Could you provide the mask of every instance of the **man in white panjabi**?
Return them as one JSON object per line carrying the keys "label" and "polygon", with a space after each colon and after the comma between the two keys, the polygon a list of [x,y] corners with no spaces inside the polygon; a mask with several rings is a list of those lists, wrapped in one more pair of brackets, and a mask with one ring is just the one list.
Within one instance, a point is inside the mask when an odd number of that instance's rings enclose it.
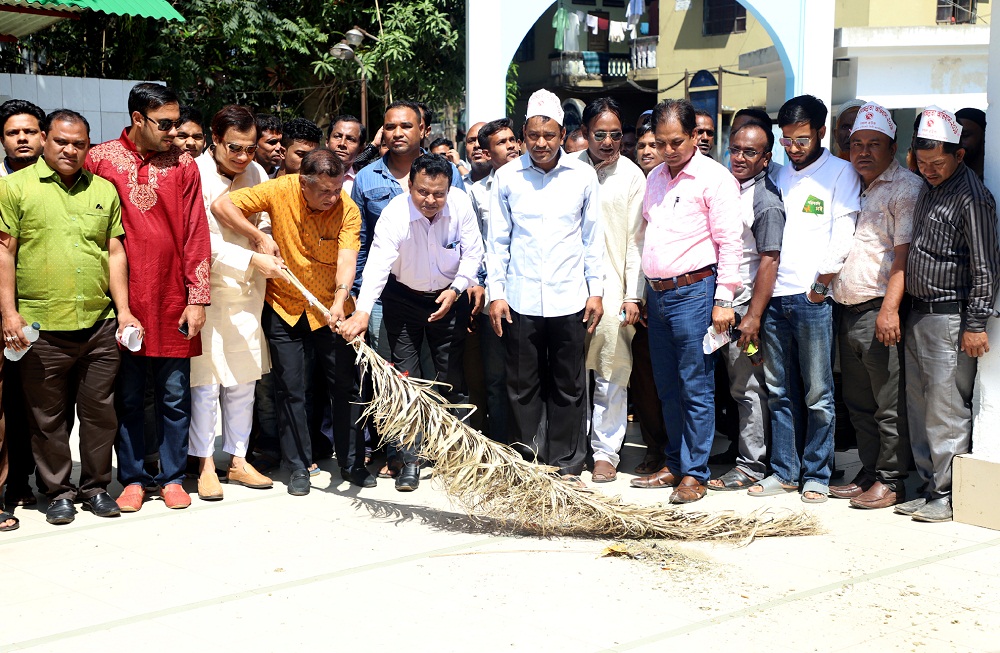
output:
{"label": "man in white panjabi", "polygon": [[[202,331],[203,353],[191,361],[192,411],[189,435],[189,455],[200,459],[198,494],[203,501],[223,499],[223,492],[215,470],[214,455],[216,427],[220,403],[222,408],[223,451],[231,456],[227,477],[229,482],[259,489],[272,488],[272,480],[261,474],[245,460],[252,423],[256,381],[271,367],[261,327],[266,278],[280,276],[283,265],[277,257],[255,251],[248,239],[219,224],[210,209],[212,202],[232,190],[254,186],[267,180],[267,174],[261,166],[253,161],[257,140],[257,131],[253,113],[245,107],[230,105],[220,110],[212,120],[213,145],[196,160],[201,175],[203,198],[209,223],[212,255],[211,282],[213,303],[206,307],[206,322]],[[267,223],[267,214],[257,214],[252,218],[259,227]]]}
{"label": "man in white panjabi", "polygon": [[574,156],[595,169],[600,186],[598,195],[605,250],[603,261],[605,277],[603,301],[607,309],[587,344],[586,368],[594,371],[594,396],[590,437],[594,460],[592,479],[595,483],[615,481],[627,424],[627,389],[632,367],[631,344],[644,295],[645,279],[641,267],[641,254],[646,222],[641,214],[645,190],[645,176],[638,166],[620,154],[623,132],[619,106],[612,98],[598,98],[585,107],[581,129],[587,140],[588,148]]}

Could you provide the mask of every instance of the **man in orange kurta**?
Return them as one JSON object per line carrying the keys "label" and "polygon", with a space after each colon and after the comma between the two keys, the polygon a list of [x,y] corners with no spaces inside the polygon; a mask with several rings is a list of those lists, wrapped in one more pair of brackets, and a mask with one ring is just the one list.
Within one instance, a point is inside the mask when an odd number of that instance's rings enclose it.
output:
{"label": "man in orange kurta", "polygon": [[[361,486],[374,486],[374,480],[364,467],[364,441],[356,423],[360,415],[352,347],[332,330],[354,308],[348,292],[353,283],[360,240],[361,217],[358,208],[342,190],[344,170],[341,160],[328,150],[315,150],[304,157],[299,174],[291,174],[222,196],[210,207],[219,222],[247,237],[260,251],[281,255],[290,272],[331,312],[329,318],[310,304],[288,280],[268,279],[262,323],[269,345],[277,394],[278,425],[283,465],[291,471],[288,493],[298,496],[308,494],[310,486],[308,468],[313,459],[308,419],[314,405],[309,385],[314,364],[321,365],[331,395],[335,452],[343,477]],[[257,229],[245,216],[267,211],[271,218],[273,239]]]}

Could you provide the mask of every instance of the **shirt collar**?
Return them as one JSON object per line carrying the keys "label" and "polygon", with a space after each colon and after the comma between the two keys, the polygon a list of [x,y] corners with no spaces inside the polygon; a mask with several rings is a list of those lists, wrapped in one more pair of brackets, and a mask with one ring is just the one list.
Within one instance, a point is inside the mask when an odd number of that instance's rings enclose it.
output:
{"label": "shirt collar", "polygon": [[[40,180],[49,179],[54,181],[65,187],[60,175],[45,162],[44,158],[40,156],[36,163],[33,166]],[[81,183],[85,186],[89,185],[92,177],[91,173],[82,168],[81,169],[72,187],[66,189],[70,189]]]}
{"label": "shirt collar", "polygon": [[522,155],[519,159],[519,165],[521,170],[532,169],[542,174],[549,174],[562,167],[570,168],[572,165],[569,161],[570,156],[560,146],[559,156],[554,167],[547,172],[543,171],[535,165],[529,153]]}
{"label": "shirt collar", "polygon": [[[131,141],[128,137],[129,128],[125,128],[122,133],[119,139],[125,149],[133,153],[144,162],[162,153],[158,151],[150,151],[144,158],[138,150],[134,142]],[[171,144],[171,148],[178,147]]]}
{"label": "shirt collar", "polygon": [[669,182],[683,175],[686,175],[693,178],[696,177],[699,170],[703,163],[702,159],[704,158],[699,149],[695,148],[694,154],[679,172],[676,178],[671,175],[668,164],[665,161],[660,167],[661,169],[659,174],[663,175],[666,181]]}
{"label": "shirt collar", "polygon": [[740,184],[741,190],[745,190],[751,187],[762,180],[767,176],[769,168],[765,167],[763,170],[752,178],[745,181]]}
{"label": "shirt collar", "polygon": [[[433,224],[438,219],[450,216],[450,203],[447,196],[446,198],[445,205],[435,217],[435,221],[428,220],[417,208],[414,203],[411,195],[407,192],[407,203],[409,210],[409,221],[413,222],[421,220],[425,220],[429,224]],[[449,198],[451,192],[449,189]]]}
{"label": "shirt collar", "polygon": [[822,151],[820,155],[817,159],[801,170],[797,169],[789,162],[790,169],[794,175],[811,175],[823,165],[831,156],[830,151],[826,148],[822,148]]}
{"label": "shirt collar", "polygon": [[893,158],[890,163],[884,171],[869,185],[866,191],[871,188],[882,182],[891,183],[894,179],[900,167],[899,163]]}
{"label": "shirt collar", "polygon": [[8,175],[13,174],[14,171],[11,166],[10,166],[8,157],[5,157],[3,161],[3,165],[5,170]]}
{"label": "shirt collar", "polygon": [[936,187],[930,186],[925,179],[925,183],[929,187],[931,191],[948,190],[957,185],[965,178],[968,167],[964,162],[959,162],[959,163],[952,175],[947,179]]}

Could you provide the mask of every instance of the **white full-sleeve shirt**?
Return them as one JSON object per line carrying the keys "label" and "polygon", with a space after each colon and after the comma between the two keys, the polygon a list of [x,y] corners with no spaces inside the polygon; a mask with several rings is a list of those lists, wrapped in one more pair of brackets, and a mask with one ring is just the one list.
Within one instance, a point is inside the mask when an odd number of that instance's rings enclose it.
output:
{"label": "white full-sleeve shirt", "polygon": [[375,228],[373,241],[363,273],[363,280],[357,303],[357,310],[370,314],[375,303],[380,297],[390,274],[400,283],[414,290],[428,292],[453,286],[462,293],[475,281],[483,258],[483,240],[470,199],[463,190],[451,187],[444,208],[432,220],[428,220],[415,206],[408,192],[394,197],[382,212]]}
{"label": "white full-sleeve shirt", "polygon": [[584,309],[589,296],[603,296],[603,262],[605,245],[601,228],[598,178],[592,167],[575,157],[561,153],[553,170],[544,172],[533,164],[529,153],[497,170],[492,183],[488,221],[487,256],[488,289],[491,300],[506,300],[513,311],[523,315],[554,317],[570,315]]}

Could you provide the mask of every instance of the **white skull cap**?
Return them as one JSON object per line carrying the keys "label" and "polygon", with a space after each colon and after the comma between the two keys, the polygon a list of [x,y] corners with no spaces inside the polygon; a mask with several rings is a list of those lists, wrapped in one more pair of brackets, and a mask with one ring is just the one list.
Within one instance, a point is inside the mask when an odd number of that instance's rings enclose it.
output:
{"label": "white skull cap", "polygon": [[963,127],[957,120],[954,114],[936,106],[929,106],[922,113],[916,137],[950,143],[959,143]]}
{"label": "white skull cap", "polygon": [[876,103],[868,103],[860,107],[852,129],[852,135],[859,130],[873,130],[878,131],[887,135],[891,138],[895,138],[897,128],[888,110]]}
{"label": "white skull cap", "polygon": [[527,109],[526,120],[536,116],[544,116],[553,119],[562,127],[564,119],[564,113],[561,102],[555,94],[545,89],[540,89],[532,94],[529,99]]}

